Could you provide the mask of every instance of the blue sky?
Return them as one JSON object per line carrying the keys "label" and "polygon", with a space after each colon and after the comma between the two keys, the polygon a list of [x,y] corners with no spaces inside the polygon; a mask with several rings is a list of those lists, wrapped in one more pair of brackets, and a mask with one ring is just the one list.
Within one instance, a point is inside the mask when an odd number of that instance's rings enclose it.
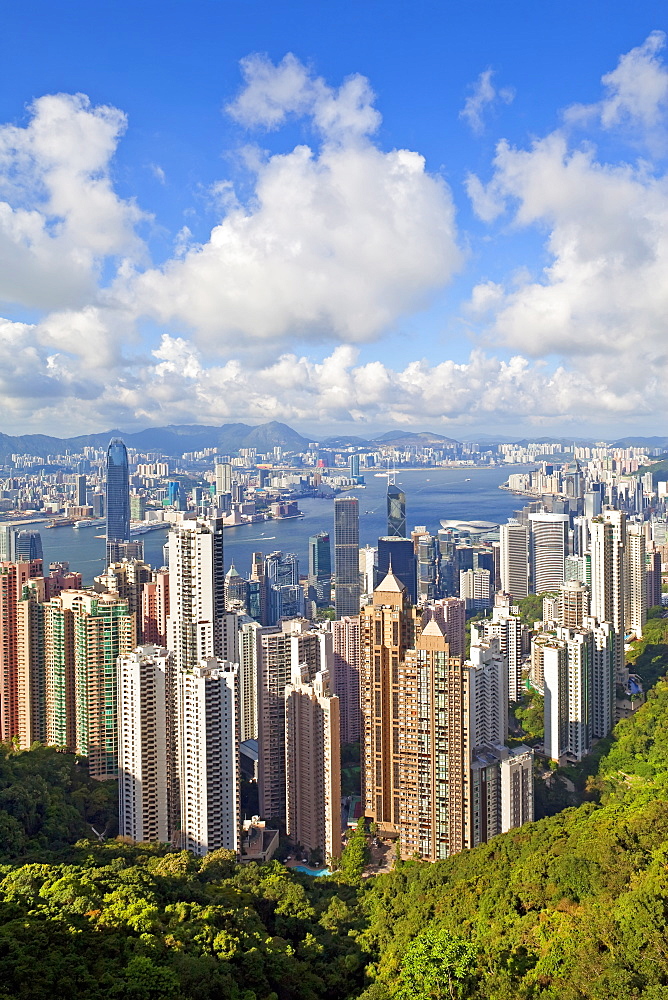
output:
{"label": "blue sky", "polygon": [[283,420],[301,429],[364,433],[400,426],[471,437],[477,433],[615,435],[664,432],[668,298],[667,65],[665,3],[588,2],[334,3],[175,2],[46,4],[28,1],[4,11],[0,61],[0,385],[3,401],[2,431],[66,433],[170,423]]}

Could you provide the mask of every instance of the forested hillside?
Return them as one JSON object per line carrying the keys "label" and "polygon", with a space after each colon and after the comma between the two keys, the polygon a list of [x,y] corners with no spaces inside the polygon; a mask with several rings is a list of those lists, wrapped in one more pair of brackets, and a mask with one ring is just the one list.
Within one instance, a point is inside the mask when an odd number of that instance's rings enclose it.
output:
{"label": "forested hillside", "polygon": [[668,999],[668,683],[661,680],[637,715],[617,727],[614,741],[588,783],[587,802],[436,865],[406,861],[390,874],[362,881],[353,862],[334,878],[316,879],[288,872],[281,864],[239,866],[223,851],[201,860],[165,849],[133,847],[113,840],[66,842],[104,823],[111,789],[93,785],[75,759],[48,749],[7,755],[0,763],[0,825],[4,861],[0,886],[0,997],[51,1000],[55,997],[210,1000],[375,1000],[467,997],[482,1000]]}

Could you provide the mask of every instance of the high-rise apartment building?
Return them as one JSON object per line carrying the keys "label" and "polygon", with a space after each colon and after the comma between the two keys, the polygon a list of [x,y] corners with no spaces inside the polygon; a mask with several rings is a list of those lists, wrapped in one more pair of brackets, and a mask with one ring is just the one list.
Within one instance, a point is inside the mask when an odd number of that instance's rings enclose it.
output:
{"label": "high-rise apartment building", "polygon": [[169,534],[169,564],[170,608],[167,623],[168,639],[167,646],[175,654],[177,669],[182,670],[196,666],[203,658],[223,656],[224,579],[223,562],[223,526],[221,518],[198,518],[183,518],[172,525]]}
{"label": "high-rise apartment building", "polygon": [[117,546],[112,543],[130,543],[130,512],[129,467],[127,450],[123,441],[117,437],[110,441],[107,451],[105,508],[106,514],[107,564],[117,561]]}
{"label": "high-rise apartment building", "polygon": [[258,678],[261,662],[262,650],[261,637],[266,634],[276,633],[276,628],[263,626],[248,615],[242,615],[238,617],[239,673],[239,698],[240,740],[258,739]]}
{"label": "high-rise apartment building", "polygon": [[302,620],[291,620],[282,622],[281,629],[264,630],[260,637],[261,653],[258,675],[258,740],[259,744],[258,781],[260,814],[269,819],[284,819],[286,815],[285,782],[285,689],[291,680],[293,669],[303,664],[307,665],[311,680],[319,670],[330,671],[332,666],[332,633],[312,629],[309,622]]}
{"label": "high-rise apartment building", "polygon": [[238,850],[240,822],[238,728],[238,665],[215,657],[208,657],[192,668],[179,671],[177,700],[178,764],[180,807],[180,845],[199,857],[219,848]]}
{"label": "high-rise apartment building", "polygon": [[417,564],[414,546],[411,539],[397,536],[385,536],[378,539],[378,551],[376,579],[378,584],[391,572],[406,588],[409,601],[413,604],[417,604]]}
{"label": "high-rise apartment building", "polygon": [[341,743],[356,743],[360,741],[361,728],[360,687],[361,647],[360,616],[347,617],[331,622],[331,627],[333,642],[333,662],[331,676],[332,687],[339,700]]}
{"label": "high-rise apartment building", "polygon": [[386,501],[387,505],[387,536],[401,538],[406,538],[406,499],[404,491],[393,483],[388,483],[387,497]]}
{"label": "high-rise apartment building", "polygon": [[335,609],[337,619],[347,616],[355,616],[359,614],[360,606],[359,543],[359,504],[356,497],[337,497],[334,502],[335,570],[336,574]]}
{"label": "high-rise apartment building", "polygon": [[397,577],[389,572],[374,591],[372,604],[361,609],[362,642],[361,700],[363,731],[362,801],[366,814],[380,824],[389,824],[396,828],[400,825],[399,736],[401,721],[399,702],[401,665],[405,660],[407,650],[413,648],[421,623],[409,601],[405,587]]}
{"label": "high-rise apartment building", "polygon": [[169,842],[172,832],[170,825],[171,806],[170,797],[175,792],[174,675],[173,657],[164,647],[144,645],[118,657],[118,769],[119,791],[119,833],[137,842]]}
{"label": "high-rise apartment building", "polygon": [[435,618],[441,627],[441,631],[445,634],[451,656],[464,656],[466,643],[466,608],[464,599],[456,597],[447,597],[431,603],[424,608],[422,620],[423,627],[430,619]]}
{"label": "high-rise apartment building", "polygon": [[313,598],[318,606],[328,606],[331,599],[331,577],[332,573],[330,537],[327,532],[320,532],[309,537],[308,543],[309,559],[308,584],[314,594]]}
{"label": "high-rise apartment building", "polygon": [[[432,618],[425,626],[413,649],[407,651],[399,668],[395,695],[398,711],[392,768],[396,775],[395,783],[391,781],[392,774],[385,774],[389,794],[396,799],[393,818],[384,821],[393,823],[399,834],[402,854],[407,858],[415,854],[428,860],[440,860],[463,849],[468,841],[467,802],[469,742],[465,718],[465,673],[461,657],[451,657],[445,636],[438,621]],[[365,812],[378,819],[372,796],[366,795]],[[373,790],[373,758],[370,763],[365,759],[364,764],[370,789]],[[380,805],[385,801],[381,793]]]}
{"label": "high-rise apartment building", "polygon": [[628,526],[626,537],[625,570],[625,625],[627,630],[632,632],[636,638],[641,639],[647,615],[647,582],[646,559],[646,541],[642,526],[634,523]]}
{"label": "high-rise apartment building", "polygon": [[559,611],[558,622],[560,626],[572,629],[583,629],[585,621],[590,615],[590,588],[576,580],[569,580],[562,585],[559,591]]}
{"label": "high-rise apartment building", "polygon": [[117,694],[117,657],[130,652],[136,647],[135,617],[129,611],[127,602],[112,594],[100,594],[90,591],[64,591],[59,600],[64,608],[73,612],[74,680],[76,731],[76,752],[88,758],[89,774],[96,779],[116,778],[118,763]]}
{"label": "high-rise apartment building", "polygon": [[319,854],[323,861],[341,854],[341,779],[339,713],[339,699],[331,690],[327,671],[319,671],[310,679],[308,666],[303,664],[293,668],[291,682],[285,689],[286,819],[287,833],[294,841]]}
{"label": "high-rise apartment building", "polygon": [[529,514],[530,530],[530,551],[531,589],[533,593],[541,593],[545,591],[556,591],[564,581],[564,563],[568,550],[568,535],[569,519],[567,514],[543,512]]}
{"label": "high-rise apartment building", "polygon": [[514,519],[510,519],[507,524],[500,527],[500,575],[501,589],[511,597],[514,603],[528,595],[529,573],[529,533],[527,527]]}
{"label": "high-rise apartment building", "polygon": [[141,624],[141,607],[142,593],[144,586],[152,581],[153,573],[150,565],[139,559],[126,559],[120,562],[111,563],[105,573],[95,578],[94,589],[99,592],[115,593],[121,598],[127,601],[130,613],[137,615],[137,624]]}
{"label": "high-rise apartment building", "polygon": [[0,740],[6,741],[19,734],[18,665],[18,603],[24,585],[30,578],[42,576],[42,560],[36,560],[32,562],[3,562],[0,566]]}
{"label": "high-rise apartment building", "polygon": [[149,645],[165,646],[167,642],[167,621],[169,614],[169,572],[166,567],[154,572],[152,581],[144,584],[141,596],[141,607],[140,628],[142,642]]}
{"label": "high-rise apartment building", "polygon": [[599,623],[608,622],[613,626],[615,640],[614,659],[615,677],[620,681],[624,679],[624,639],[626,626],[625,617],[626,606],[625,581],[626,517],[624,513],[616,510],[607,510],[601,516],[593,518],[590,523],[591,541],[591,614]]}
{"label": "high-rise apartment building", "polygon": [[227,462],[215,464],[215,484],[217,497],[226,494],[231,494],[232,490],[232,465]]}

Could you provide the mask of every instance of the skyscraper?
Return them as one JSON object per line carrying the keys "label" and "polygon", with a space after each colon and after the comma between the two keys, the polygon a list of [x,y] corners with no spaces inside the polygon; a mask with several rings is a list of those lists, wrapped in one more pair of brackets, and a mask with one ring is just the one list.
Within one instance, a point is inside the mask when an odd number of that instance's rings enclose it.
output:
{"label": "skyscraper", "polygon": [[360,617],[343,617],[331,623],[333,639],[333,667],[331,676],[333,689],[339,698],[341,743],[359,743],[361,730],[360,719],[360,677],[361,655]]}
{"label": "skyscraper", "polygon": [[173,733],[174,673],[171,655],[164,647],[145,645],[118,657],[118,759],[119,781],[119,833],[137,842],[168,842],[170,838],[170,795],[174,790],[174,756]]}
{"label": "skyscraper", "polygon": [[378,539],[377,583],[380,583],[386,576],[390,572],[399,579],[406,588],[409,601],[413,604],[417,604],[417,564],[413,542],[408,538],[396,536],[385,536]]}
{"label": "skyscraper", "polygon": [[223,619],[225,612],[223,558],[223,527],[221,518],[183,518],[173,524],[169,534],[170,612],[167,620],[168,636],[168,647],[176,657],[177,669],[194,668],[203,657],[223,656]]}
{"label": "skyscraper", "polygon": [[107,453],[106,501],[105,505],[106,515],[107,564],[116,561],[116,554],[112,547],[112,543],[130,543],[130,503],[129,480],[129,464],[126,446],[121,439],[115,438],[110,441]]}
{"label": "skyscraper", "polygon": [[258,772],[259,805],[261,815],[271,819],[284,819],[286,815],[285,705],[284,692],[291,679],[293,670],[300,665],[307,665],[311,680],[319,670],[332,670],[332,637],[330,633],[311,629],[309,623],[303,620],[283,621],[281,630],[263,629],[260,638],[261,653],[258,674],[258,735],[259,749]]}
{"label": "skyscraper", "polygon": [[215,657],[208,657],[192,668],[178,671],[178,763],[180,804],[181,846],[199,856],[220,848],[237,850],[239,845],[239,797],[240,793],[238,735],[238,665]]}
{"label": "skyscraper", "polygon": [[286,821],[287,834],[295,841],[312,851],[318,852],[323,861],[341,854],[341,787],[339,709],[339,699],[331,690],[328,671],[318,671],[310,680],[308,665],[303,664],[293,667],[290,685],[285,688]]}
{"label": "skyscraper", "polygon": [[643,630],[647,615],[647,581],[646,558],[646,544],[641,525],[633,524],[628,527],[626,539],[625,568],[625,599],[626,603],[625,614],[625,625],[638,639],[642,638]]}
{"label": "skyscraper", "polygon": [[327,532],[320,532],[309,537],[308,543],[309,549],[309,563],[308,578],[309,586],[314,592],[314,599],[317,605],[321,606],[329,604],[331,597],[331,554],[330,537]]}
{"label": "skyscraper", "polygon": [[516,602],[528,595],[528,575],[529,571],[528,554],[528,528],[512,518],[507,524],[501,526],[500,531],[501,588],[506,593]]}
{"label": "skyscraper", "polygon": [[18,669],[18,626],[17,607],[23,586],[31,577],[42,577],[42,563],[40,559],[33,562],[7,562],[0,564],[0,740],[6,741],[19,734]]}
{"label": "skyscraper", "polygon": [[359,542],[359,504],[356,497],[337,497],[334,501],[335,553],[336,586],[335,597],[336,618],[359,615],[360,607]]}
{"label": "skyscraper", "polygon": [[399,671],[408,649],[413,648],[419,625],[415,611],[410,604],[405,586],[394,574],[388,573],[373,592],[373,604],[361,608],[361,620],[363,655],[360,681],[363,731],[362,802],[366,814],[377,822],[400,827],[399,734],[401,723],[399,700]]}
{"label": "skyscraper", "polygon": [[387,520],[388,526],[387,535],[393,537],[406,538],[406,499],[404,491],[392,483],[388,483],[387,498]]}
{"label": "skyscraper", "polygon": [[547,512],[529,514],[530,528],[530,547],[532,592],[539,594],[545,591],[557,591],[564,580],[564,563],[567,552],[569,515]]}

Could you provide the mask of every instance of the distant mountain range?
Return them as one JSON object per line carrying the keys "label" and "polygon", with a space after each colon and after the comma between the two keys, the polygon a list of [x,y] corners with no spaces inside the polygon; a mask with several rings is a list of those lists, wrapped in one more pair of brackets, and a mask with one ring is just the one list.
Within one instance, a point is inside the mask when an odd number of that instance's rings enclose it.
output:
{"label": "distant mountain range", "polygon": [[[233,454],[244,448],[254,448],[261,453],[271,452],[275,446],[288,451],[305,451],[310,441],[318,440],[321,447],[330,449],[351,447],[374,448],[380,445],[403,447],[414,445],[440,447],[459,444],[455,439],[431,432],[390,431],[372,438],[345,435],[321,438],[316,435],[306,438],[284,423],[272,421],[256,426],[239,423],[231,423],[218,426],[196,425],[172,425],[147,429],[132,433],[126,433],[115,429],[100,433],[67,438],[58,438],[45,435],[28,435],[12,436],[0,433],[0,462],[4,462],[13,454],[23,454],[41,458],[67,452],[80,453],[84,447],[106,448],[111,437],[121,437],[128,446],[140,452],[156,452],[169,456],[176,456],[189,451],[201,451],[207,448],[217,448],[221,454]],[[620,447],[668,448],[668,437],[627,437],[613,443]],[[544,444],[563,443],[567,446],[573,439],[541,437],[532,439]],[[509,441],[505,438],[482,435],[476,440],[488,443]],[[522,445],[527,445],[529,438],[513,442]],[[577,443],[587,444],[592,442],[580,439]]]}

